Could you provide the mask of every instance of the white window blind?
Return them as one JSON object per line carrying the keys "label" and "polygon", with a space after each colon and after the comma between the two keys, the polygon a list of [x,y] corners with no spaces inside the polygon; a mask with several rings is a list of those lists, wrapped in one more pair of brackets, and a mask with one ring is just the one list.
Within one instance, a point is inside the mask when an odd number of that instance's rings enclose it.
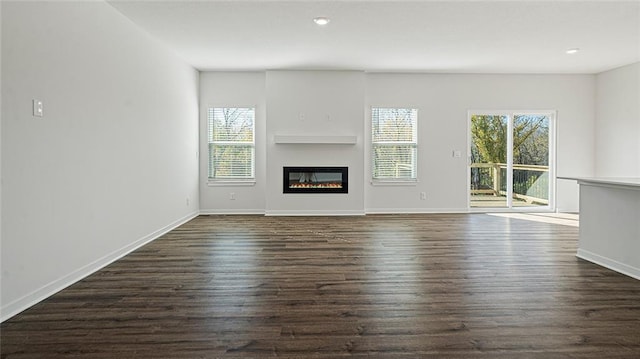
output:
{"label": "white window blind", "polygon": [[208,176],[210,180],[242,180],[255,178],[255,108],[208,108],[208,137],[209,157]]}
{"label": "white window blind", "polygon": [[417,109],[399,108],[372,108],[372,154],[373,159],[372,176],[374,180],[416,181],[417,177]]}

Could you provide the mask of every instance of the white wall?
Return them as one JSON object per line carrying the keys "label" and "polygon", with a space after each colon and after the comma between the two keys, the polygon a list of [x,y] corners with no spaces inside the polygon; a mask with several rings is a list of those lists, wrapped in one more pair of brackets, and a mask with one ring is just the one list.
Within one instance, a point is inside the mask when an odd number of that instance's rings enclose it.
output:
{"label": "white wall", "polygon": [[[3,182],[2,177],[2,122],[2,100],[1,87],[0,89],[0,258],[1,260],[2,245],[1,247],[2,239],[2,191],[3,187],[2,182]],[[2,16],[2,2],[0,2],[0,88],[2,83],[2,26],[1,22]],[[2,275],[0,266],[0,283]],[[2,304],[0,301],[0,310]],[[2,318],[0,312],[0,321]]]}
{"label": "white wall", "polygon": [[584,259],[640,280],[640,222],[640,191],[638,187],[630,184],[634,181],[628,181],[629,185],[624,185],[586,181],[581,181],[580,190],[580,224],[577,257]]}
{"label": "white wall", "polygon": [[[368,212],[383,212],[464,211],[467,207],[467,161],[464,155],[467,150],[468,110],[557,110],[557,176],[589,176],[593,174],[593,146],[595,79],[593,75],[500,75],[438,74],[368,74],[367,79],[367,106],[405,106],[418,108],[419,169],[417,186],[389,187],[367,185],[366,198],[366,208]],[[578,187],[573,181],[558,181],[557,208],[564,211],[578,211]],[[453,150],[460,150],[463,155],[460,159],[452,157]],[[419,192],[426,192],[427,200],[420,200]]]}
{"label": "white wall", "polygon": [[[265,208],[266,168],[266,117],[265,72],[201,72],[200,77],[200,203],[202,213],[264,213]],[[255,183],[249,186],[230,183],[225,185],[208,185],[207,109],[211,107],[255,107],[256,157]],[[234,200],[230,199],[230,193],[234,193]]]}
{"label": "white wall", "polygon": [[640,177],[640,63],[636,63],[598,74],[596,78],[597,84],[595,138],[595,175],[603,177]]}
{"label": "white wall", "polygon": [[[267,169],[266,214],[364,214],[364,143],[363,120],[364,116],[365,74],[359,71],[267,71]],[[283,166],[345,166],[349,168],[349,185],[348,194],[282,194]],[[339,135],[358,136],[357,144],[274,144],[273,135],[309,135],[332,136]]]}
{"label": "white wall", "polygon": [[[316,209],[336,214],[363,212],[439,212],[467,210],[467,164],[464,155],[467,150],[468,110],[557,110],[557,176],[593,176],[594,169],[595,75],[504,75],[363,73],[355,71],[266,71],[266,79],[262,73],[202,73],[201,78],[201,133],[206,131],[205,101],[216,105],[257,104],[257,156],[266,153],[266,158],[259,157],[256,183],[255,187],[206,187],[206,138],[202,136],[201,195],[203,212],[216,213],[310,213],[312,200]],[[419,108],[419,182],[412,186],[375,186],[370,183],[369,119],[371,106],[403,106]],[[346,162],[350,167],[350,198],[343,195],[283,195],[281,166],[286,165],[304,165],[314,161],[322,165],[339,165]],[[273,143],[274,134],[357,135],[357,145],[286,145]],[[562,211],[578,211],[578,187],[575,181],[557,180],[557,208]],[[454,150],[462,151],[462,158],[451,157]],[[420,200],[419,192],[427,192],[427,200]],[[229,191],[236,194],[236,201],[229,200]],[[266,113],[261,110],[261,104],[267,107]],[[359,195],[359,183],[364,191]]]}
{"label": "white wall", "polygon": [[[6,318],[79,279],[196,214],[198,209],[198,73],[155,41],[105,2],[2,2],[2,155],[3,193],[2,200],[1,287],[2,319]],[[31,117],[31,101],[35,98],[44,101],[44,118]]]}

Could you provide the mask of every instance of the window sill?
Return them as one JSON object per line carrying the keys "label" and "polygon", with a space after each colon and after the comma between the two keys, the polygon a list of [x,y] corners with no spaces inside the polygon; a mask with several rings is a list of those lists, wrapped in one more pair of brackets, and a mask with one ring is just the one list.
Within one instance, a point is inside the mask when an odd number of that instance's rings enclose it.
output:
{"label": "window sill", "polygon": [[414,180],[371,180],[371,185],[376,186],[417,186],[417,185],[419,181],[416,179]]}
{"label": "window sill", "polygon": [[210,180],[207,182],[207,186],[211,187],[226,186],[253,186],[257,183],[256,182],[255,180]]}

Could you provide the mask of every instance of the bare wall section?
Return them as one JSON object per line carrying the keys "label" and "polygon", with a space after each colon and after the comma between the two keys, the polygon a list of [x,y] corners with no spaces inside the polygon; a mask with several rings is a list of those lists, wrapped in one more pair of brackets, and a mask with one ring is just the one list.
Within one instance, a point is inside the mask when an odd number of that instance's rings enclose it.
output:
{"label": "bare wall section", "polygon": [[[467,180],[468,110],[557,110],[557,144],[556,159],[558,176],[592,176],[594,172],[594,148],[596,75],[550,75],[367,73],[355,71],[267,71],[252,73],[201,73],[201,134],[206,132],[206,107],[211,104],[223,106],[256,105],[256,182],[254,186],[209,187],[206,182],[206,136],[201,136],[202,153],[200,175],[202,208],[205,213],[334,214],[413,212],[463,212],[467,210]],[[416,107],[419,111],[419,183],[406,186],[384,186],[372,184],[370,172],[370,110],[371,106],[392,107]],[[350,195],[286,195],[282,193],[282,165],[300,166],[319,165],[350,165]],[[356,145],[306,144],[278,144],[273,141],[275,135],[326,136],[357,136]],[[558,180],[556,206],[561,211],[578,211],[578,188],[575,181]],[[461,151],[462,157],[452,157],[453,151]],[[421,199],[420,192],[427,193],[426,199]],[[235,200],[230,200],[230,192],[235,193]]]}
{"label": "bare wall section", "polygon": [[596,175],[602,177],[640,177],[640,63],[636,63],[598,74],[597,79],[597,101],[595,139],[595,159]]}
{"label": "bare wall section", "polygon": [[[94,271],[198,213],[198,73],[104,2],[2,2],[2,198],[1,289],[2,319],[6,318]],[[43,100],[44,117],[32,117],[32,99]]]}
{"label": "bare wall section", "polygon": [[[418,136],[419,142],[418,165],[418,183],[414,186],[377,186],[367,183],[366,200],[366,212],[454,212],[467,210],[467,180],[468,110],[557,110],[557,176],[589,176],[593,174],[593,155],[595,78],[591,75],[501,75],[445,74],[368,74],[366,85],[367,95],[366,102],[367,110],[371,107],[412,107],[418,109]],[[557,208],[566,211],[578,211],[578,188],[574,181],[558,181],[557,198]],[[461,151],[462,157],[452,157],[453,151]],[[370,174],[369,160],[364,173]],[[426,200],[421,199],[420,192],[426,192]],[[371,133],[368,120],[365,133]]]}
{"label": "bare wall section", "polygon": [[[345,215],[364,214],[364,134],[363,129],[365,84],[365,73],[358,71],[267,71],[267,152],[266,213],[276,215],[316,214],[331,215]],[[284,194],[282,184],[283,166],[345,166],[349,168],[349,194]],[[356,143],[347,144],[327,143],[295,144],[276,143],[273,136],[310,136],[313,142],[313,137],[350,136],[356,137]]]}
{"label": "bare wall section", "polygon": [[[201,154],[200,165],[200,197],[201,213],[210,214],[222,213],[257,214],[263,214],[265,209],[266,167],[266,113],[265,72],[201,72],[200,77],[200,150]],[[208,180],[208,132],[207,109],[214,107],[255,107],[255,183],[245,184],[234,183],[210,184]]]}

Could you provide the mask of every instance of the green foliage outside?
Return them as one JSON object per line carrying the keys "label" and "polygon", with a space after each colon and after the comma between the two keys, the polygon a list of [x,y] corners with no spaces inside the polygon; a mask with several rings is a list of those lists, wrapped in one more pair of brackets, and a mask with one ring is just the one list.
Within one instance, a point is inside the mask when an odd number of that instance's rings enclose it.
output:
{"label": "green foliage outside", "polygon": [[[514,117],[513,134],[514,163],[532,165],[548,165],[548,142],[549,124],[547,116],[533,115],[518,115]],[[507,116],[497,115],[473,115],[471,119],[472,147],[472,162],[477,163],[506,163],[507,159]]]}
{"label": "green foliage outside", "polygon": [[[548,199],[548,172],[535,170],[530,168],[526,169],[518,168],[518,165],[533,166],[549,166],[549,118],[544,115],[516,115],[513,119],[513,163],[515,167],[513,171],[513,187],[514,193]],[[489,168],[472,168],[471,185],[473,189],[484,189],[493,188],[495,175],[499,175],[500,191],[506,191],[506,172],[504,168],[507,162],[508,117],[501,115],[473,115],[471,119],[471,134],[472,138],[471,159],[473,163],[496,164]],[[499,174],[495,173],[496,169]]]}
{"label": "green foliage outside", "polygon": [[209,125],[209,178],[223,179],[228,178],[253,178],[254,146],[254,124],[255,112],[253,108],[211,108],[208,115]]}
{"label": "green foliage outside", "polygon": [[372,112],[373,168],[373,179],[416,179],[417,138],[416,124],[417,120],[417,110],[402,108],[373,108]]}

